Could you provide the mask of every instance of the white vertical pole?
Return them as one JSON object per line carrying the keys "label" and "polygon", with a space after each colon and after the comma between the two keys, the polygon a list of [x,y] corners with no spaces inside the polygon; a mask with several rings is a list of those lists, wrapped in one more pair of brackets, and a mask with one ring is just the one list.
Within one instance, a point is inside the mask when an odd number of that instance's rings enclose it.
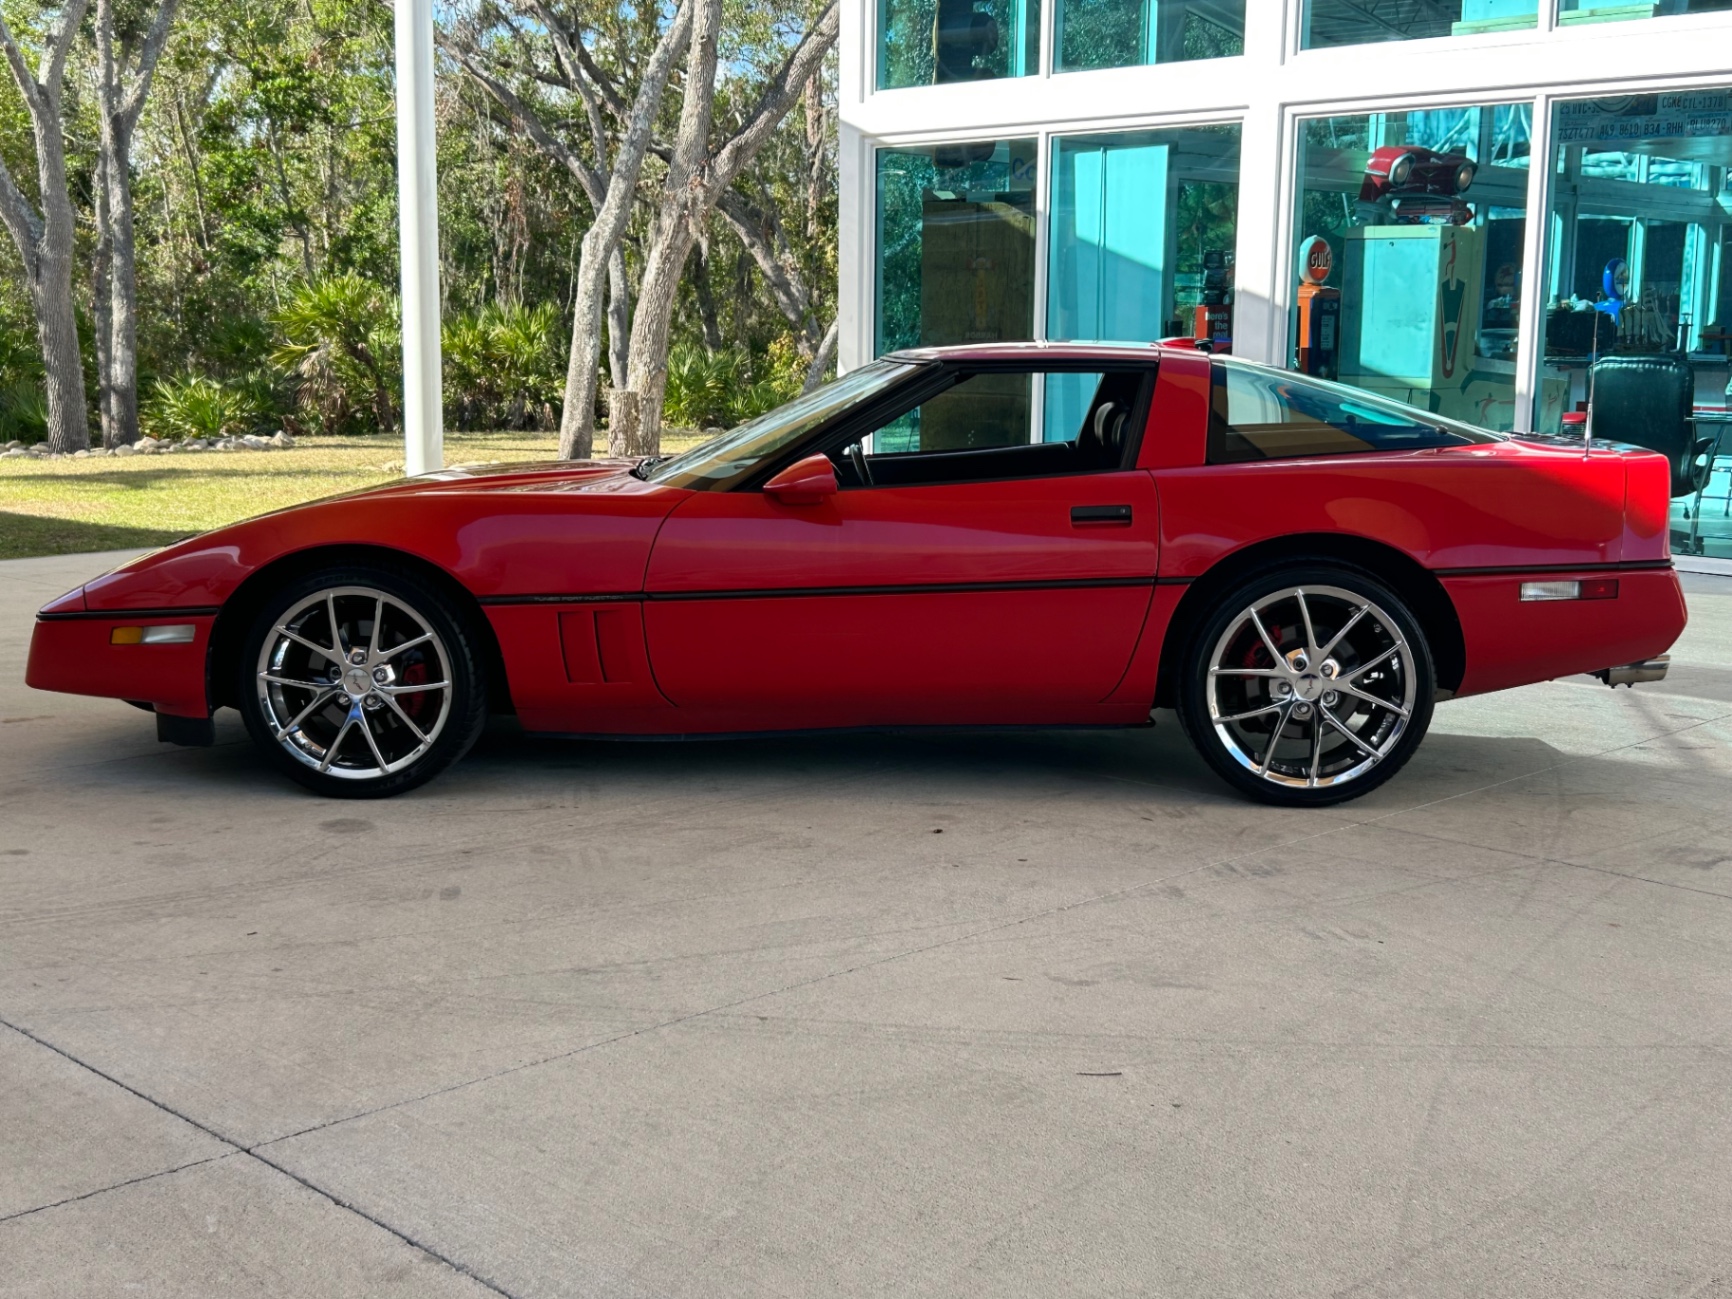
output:
{"label": "white vertical pole", "polygon": [[[1558,432],[1557,428],[1545,429],[1536,418],[1537,399],[1543,392],[1546,308],[1551,287],[1548,255],[1556,161],[1553,155],[1553,98],[1545,93],[1534,96],[1529,134],[1529,150],[1520,298],[1518,306],[1517,354],[1515,359],[1513,432]],[[1574,231],[1573,211],[1566,215],[1565,243]],[[1567,275],[1559,278],[1557,290],[1566,296],[1571,286]],[[1564,409],[1570,409],[1570,393],[1565,391]]]}
{"label": "white vertical pole", "polygon": [[439,261],[434,94],[432,0],[395,0],[395,51],[404,401],[405,473],[415,475],[443,467]]}

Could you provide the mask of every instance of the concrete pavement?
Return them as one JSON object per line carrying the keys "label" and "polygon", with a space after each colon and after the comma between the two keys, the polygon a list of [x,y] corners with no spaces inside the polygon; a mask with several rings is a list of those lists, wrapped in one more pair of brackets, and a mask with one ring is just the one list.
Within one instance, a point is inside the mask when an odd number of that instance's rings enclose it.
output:
{"label": "concrete pavement", "polygon": [[1668,683],[1615,692],[1579,679],[1440,706],[1431,736],[1403,775],[1365,800],[1318,814],[1241,803],[1193,758],[1172,718],[1144,732],[650,744],[549,743],[494,736],[432,787],[390,803],[325,803],[272,776],[225,713],[211,751],[157,746],[149,718],[118,703],[35,694],[21,684],[32,610],[114,560],[81,555],[0,565],[0,1295],[1318,1295],[1732,1295],[1732,579],[1689,578],[1692,620]]}

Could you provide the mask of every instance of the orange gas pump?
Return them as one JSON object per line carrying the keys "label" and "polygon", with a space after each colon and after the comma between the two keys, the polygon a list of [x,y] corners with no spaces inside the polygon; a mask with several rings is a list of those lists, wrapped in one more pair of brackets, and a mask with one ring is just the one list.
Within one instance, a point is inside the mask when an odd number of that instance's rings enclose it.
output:
{"label": "orange gas pump", "polygon": [[1300,372],[1328,379],[1337,378],[1339,363],[1340,290],[1325,285],[1332,268],[1332,254],[1326,240],[1312,235],[1300,246],[1299,257],[1302,278],[1298,291],[1298,322],[1296,367]]}
{"label": "orange gas pump", "polygon": [[1224,254],[1216,249],[1204,253],[1204,268],[1201,301],[1194,307],[1192,336],[1197,339],[1207,341],[1214,352],[1231,352],[1232,332],[1232,308],[1229,302],[1229,272]]}

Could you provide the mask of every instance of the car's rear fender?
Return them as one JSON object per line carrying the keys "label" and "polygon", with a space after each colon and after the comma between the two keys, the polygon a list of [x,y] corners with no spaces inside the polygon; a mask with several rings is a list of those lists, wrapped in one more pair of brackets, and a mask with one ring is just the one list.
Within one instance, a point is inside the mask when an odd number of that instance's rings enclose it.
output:
{"label": "car's rear fender", "polygon": [[1366,537],[1339,533],[1315,533],[1280,537],[1258,542],[1228,554],[1188,584],[1164,631],[1155,699],[1157,707],[1172,707],[1174,683],[1189,636],[1222,594],[1258,570],[1277,564],[1311,559],[1341,563],[1368,571],[1401,596],[1420,623],[1432,651],[1438,689],[1453,692],[1461,685],[1466,659],[1461,624],[1449,595],[1436,576],[1398,548]]}

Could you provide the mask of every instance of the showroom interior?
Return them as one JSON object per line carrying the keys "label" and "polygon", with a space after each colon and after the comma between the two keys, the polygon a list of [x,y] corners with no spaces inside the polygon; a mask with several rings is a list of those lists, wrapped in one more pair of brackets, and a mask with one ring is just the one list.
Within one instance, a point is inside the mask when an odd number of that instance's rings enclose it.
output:
{"label": "showroom interior", "polygon": [[[1702,438],[1725,430],[1732,338],[1732,0],[851,0],[844,8],[841,57],[841,354],[845,367],[898,347],[1032,339],[1141,341],[1191,336],[1250,360],[1306,371],[1498,431],[1573,433],[1592,384],[1620,369],[1640,372],[1639,401]],[[1732,558],[1732,429],[1702,490],[1674,500],[1674,547]]]}

